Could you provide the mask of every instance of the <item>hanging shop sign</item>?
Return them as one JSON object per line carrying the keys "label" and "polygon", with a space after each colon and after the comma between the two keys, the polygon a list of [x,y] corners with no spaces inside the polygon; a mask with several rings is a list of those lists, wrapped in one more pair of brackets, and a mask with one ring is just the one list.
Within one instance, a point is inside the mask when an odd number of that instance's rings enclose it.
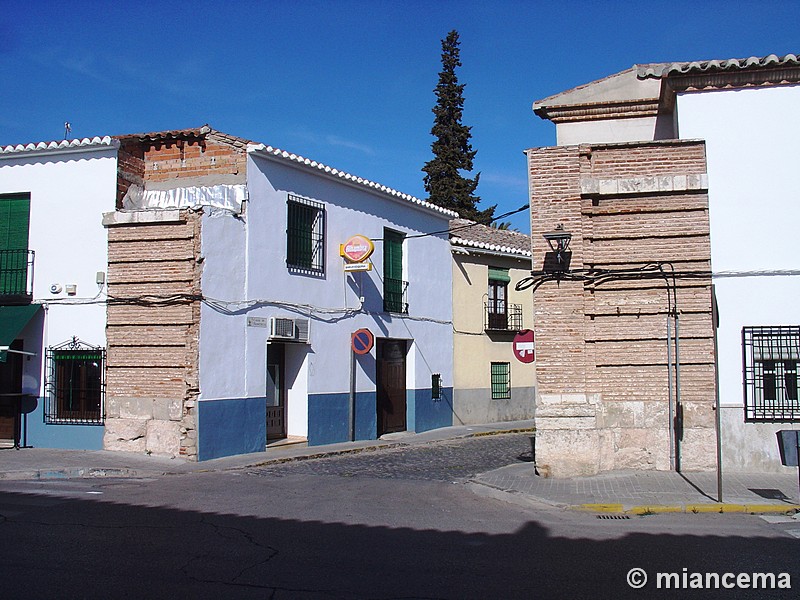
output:
{"label": "hanging shop sign", "polygon": [[371,256],[374,251],[374,244],[368,237],[358,234],[350,237],[345,243],[340,246],[340,255],[346,259],[349,263],[363,263]]}

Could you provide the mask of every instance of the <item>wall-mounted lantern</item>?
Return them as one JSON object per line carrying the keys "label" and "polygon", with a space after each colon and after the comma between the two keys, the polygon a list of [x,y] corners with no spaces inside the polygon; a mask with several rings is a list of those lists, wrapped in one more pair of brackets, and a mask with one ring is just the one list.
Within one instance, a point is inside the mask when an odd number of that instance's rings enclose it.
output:
{"label": "wall-mounted lantern", "polygon": [[546,268],[545,270],[565,271],[568,268],[569,260],[568,256],[566,256],[572,234],[564,230],[563,224],[559,223],[554,230],[543,234],[544,239],[548,242],[550,248],[555,255],[556,263],[551,269]]}

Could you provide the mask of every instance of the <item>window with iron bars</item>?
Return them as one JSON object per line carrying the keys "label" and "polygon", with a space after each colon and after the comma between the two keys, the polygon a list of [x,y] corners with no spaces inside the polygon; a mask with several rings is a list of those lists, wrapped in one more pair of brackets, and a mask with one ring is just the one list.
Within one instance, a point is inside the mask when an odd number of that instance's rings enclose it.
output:
{"label": "window with iron bars", "polygon": [[46,398],[44,416],[45,423],[56,424],[104,424],[105,372],[106,353],[104,348],[90,345],[74,339],[57,346],[48,348],[46,352],[46,366],[47,378],[45,384]]}
{"label": "window with iron bars", "polygon": [[491,362],[491,395],[492,399],[511,399],[510,363],[506,362]]}
{"label": "window with iron bars", "polygon": [[742,331],[745,421],[800,421],[800,402],[798,398],[798,365],[800,361],[800,326],[781,326],[779,327],[744,327]]}
{"label": "window with iron bars", "polygon": [[313,273],[324,273],[324,253],[325,218],[324,204],[289,194],[287,202],[287,242],[286,265],[291,269]]}

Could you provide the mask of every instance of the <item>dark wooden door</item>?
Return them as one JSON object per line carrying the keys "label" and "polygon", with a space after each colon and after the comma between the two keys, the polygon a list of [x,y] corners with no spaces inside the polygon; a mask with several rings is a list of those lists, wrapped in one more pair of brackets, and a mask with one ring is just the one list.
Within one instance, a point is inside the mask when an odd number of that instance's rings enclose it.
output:
{"label": "dark wooden door", "polygon": [[378,435],[406,430],[406,340],[377,339],[377,364],[376,368],[377,388]]}
{"label": "dark wooden door", "polygon": [[267,379],[266,402],[266,431],[267,441],[282,439],[286,437],[286,400],[285,371],[285,348],[283,344],[267,344]]}
{"label": "dark wooden door", "polygon": [[[22,390],[22,354],[6,352],[6,362],[0,362],[0,447],[7,447],[19,444],[20,395]],[[20,351],[24,348],[21,340],[16,340],[10,344],[10,349]]]}

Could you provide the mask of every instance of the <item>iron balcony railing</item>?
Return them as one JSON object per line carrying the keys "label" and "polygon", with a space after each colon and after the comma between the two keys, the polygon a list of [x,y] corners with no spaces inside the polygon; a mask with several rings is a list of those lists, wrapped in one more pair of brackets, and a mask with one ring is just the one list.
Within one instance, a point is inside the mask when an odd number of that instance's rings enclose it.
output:
{"label": "iron balcony railing", "polygon": [[389,312],[407,314],[409,306],[407,297],[408,285],[407,281],[396,279],[386,278],[384,281],[384,311]]}
{"label": "iron balcony railing", "polygon": [[519,304],[510,304],[495,302],[484,302],[484,329],[488,331],[520,331],[523,329],[522,306]]}
{"label": "iron balcony railing", "polygon": [[19,303],[31,302],[33,294],[33,282],[34,250],[0,250],[0,304]]}

